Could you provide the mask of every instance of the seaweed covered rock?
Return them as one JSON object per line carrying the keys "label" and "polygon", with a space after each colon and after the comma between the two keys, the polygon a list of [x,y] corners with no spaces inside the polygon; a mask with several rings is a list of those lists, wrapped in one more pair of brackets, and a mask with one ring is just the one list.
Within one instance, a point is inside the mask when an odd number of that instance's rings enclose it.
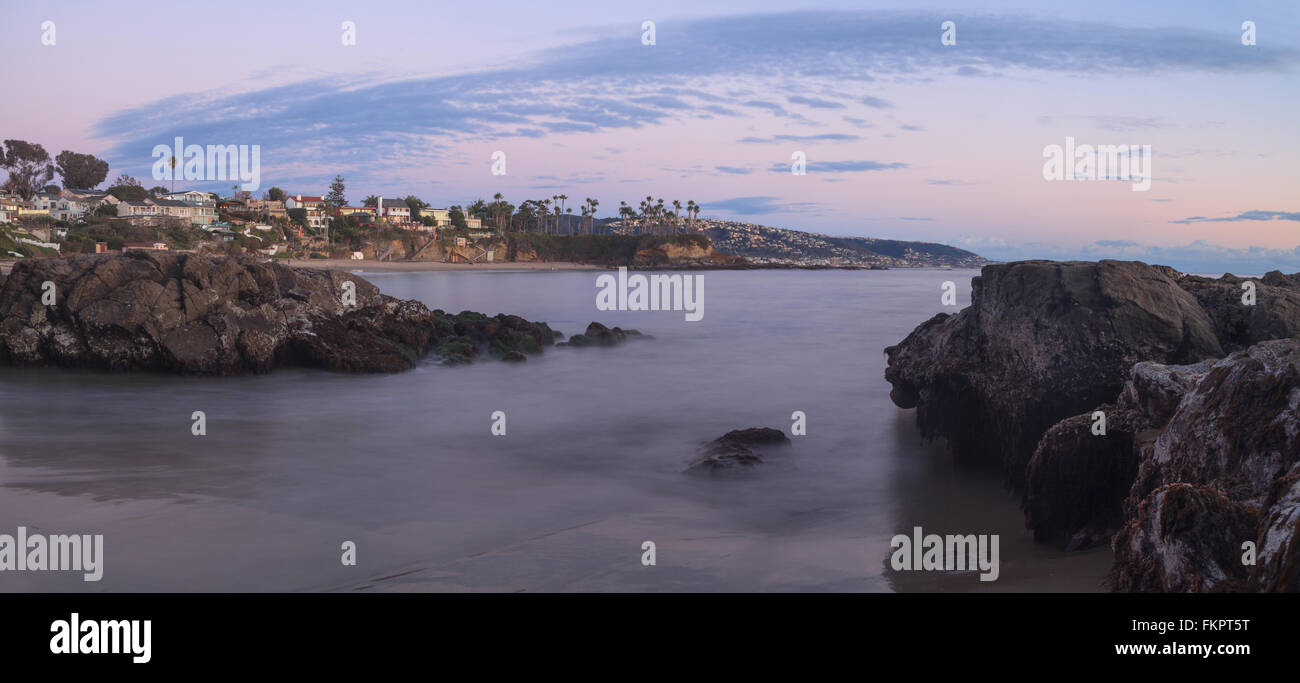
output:
{"label": "seaweed covered rock", "polygon": [[454,317],[428,310],[422,303],[385,296],[367,280],[348,273],[294,267],[250,257],[216,257],[183,253],[139,251],[118,255],[85,255],[59,259],[33,259],[19,262],[0,288],[0,363],[27,366],[47,365],[118,370],[143,369],[195,374],[231,375],[297,365],[360,372],[388,372],[408,369],[433,348],[469,361],[483,345],[509,352],[535,353],[553,340],[548,327],[511,316],[488,317],[466,312]]}
{"label": "seaweed covered rock", "polygon": [[[1286,339],[1260,343],[1214,363],[1187,393],[1149,446],[1138,451],[1139,469],[1125,506],[1129,521],[1113,541],[1116,559],[1112,574],[1116,587],[1146,590],[1237,590],[1300,591],[1300,546],[1300,404],[1300,339]],[[1253,565],[1244,561],[1248,542],[1257,553]]]}
{"label": "seaweed covered rock", "polygon": [[598,322],[593,321],[589,324],[584,333],[571,336],[568,341],[561,344],[575,347],[598,346],[612,346],[620,344],[631,338],[640,338],[645,336],[636,330],[625,330],[619,327],[610,328]]}

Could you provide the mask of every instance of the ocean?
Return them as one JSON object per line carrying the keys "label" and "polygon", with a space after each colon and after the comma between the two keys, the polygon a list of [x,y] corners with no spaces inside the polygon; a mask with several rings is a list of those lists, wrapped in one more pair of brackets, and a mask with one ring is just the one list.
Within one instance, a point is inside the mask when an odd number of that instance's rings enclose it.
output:
{"label": "ocean", "polygon": [[[103,534],[103,580],[85,583],[80,572],[0,571],[1,591],[1098,591],[1111,560],[1108,547],[1073,554],[1032,543],[1014,494],[1004,489],[998,472],[955,467],[940,443],[922,443],[912,415],[889,402],[883,350],[939,311],[945,280],[957,284],[959,306],[968,304],[971,270],[704,271],[704,318],[688,323],[682,311],[599,311],[594,271],[363,273],[390,296],[419,299],[433,308],[519,314],[572,336],[594,319],[654,336],[612,348],[551,348],[519,365],[488,360],[449,368],[430,358],[412,371],[390,375],[352,375],[297,368],[233,379],[0,368],[0,533]],[[1001,541],[998,580],[983,583],[973,571],[893,571],[890,538],[917,528],[936,534],[997,534]],[[805,413],[807,431],[747,470],[716,477],[683,473],[701,445],[733,429],[770,426],[790,433],[794,411]],[[193,411],[205,413],[206,436],[191,434]],[[491,433],[497,411],[505,414],[505,436]],[[355,546],[355,564],[343,564],[345,542]]]}

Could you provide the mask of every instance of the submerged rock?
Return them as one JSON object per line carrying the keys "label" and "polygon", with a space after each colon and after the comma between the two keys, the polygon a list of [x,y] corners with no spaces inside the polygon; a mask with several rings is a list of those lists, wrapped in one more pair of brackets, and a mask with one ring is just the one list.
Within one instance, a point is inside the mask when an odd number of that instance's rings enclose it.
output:
{"label": "submerged rock", "polygon": [[[216,257],[168,252],[132,252],[120,255],[85,255],[59,259],[30,259],[16,264],[0,291],[0,363],[27,366],[49,365],[117,370],[145,369],[198,374],[233,375],[295,365],[364,372],[390,372],[408,369],[432,349],[452,360],[469,362],[485,345],[502,357],[512,352],[535,353],[554,341],[548,327],[511,316],[486,317],[469,311],[453,316],[383,294],[364,278],[348,273],[294,267],[250,257]],[[45,282],[53,283],[54,306],[42,303]]]}
{"label": "submerged rock", "polygon": [[585,347],[590,346],[612,346],[620,344],[631,338],[649,338],[636,330],[625,330],[619,327],[609,328],[598,322],[592,321],[583,333],[570,337],[568,341],[556,345],[559,346]]}
{"label": "submerged rock", "polygon": [[764,462],[754,449],[779,445],[789,445],[789,438],[780,430],[769,428],[749,428],[740,430],[734,430],[704,446],[698,458],[687,467],[687,472],[701,473],[747,467]]}

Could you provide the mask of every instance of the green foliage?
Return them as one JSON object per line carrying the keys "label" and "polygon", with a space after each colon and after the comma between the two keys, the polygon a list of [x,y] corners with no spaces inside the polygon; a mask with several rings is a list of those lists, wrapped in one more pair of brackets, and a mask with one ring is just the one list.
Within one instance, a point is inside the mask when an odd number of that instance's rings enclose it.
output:
{"label": "green foliage", "polygon": [[55,169],[46,150],[39,144],[13,139],[4,140],[4,153],[0,155],[0,165],[8,174],[8,180],[4,183],[4,188],[17,194],[24,199],[29,199],[48,183],[53,177]]}
{"label": "green foliage", "polygon": [[109,169],[109,164],[105,161],[88,154],[81,154],[65,150],[58,154],[55,160],[56,169],[63,180],[63,187],[71,189],[88,189],[96,187],[105,180]]}
{"label": "green foliage", "polygon": [[107,193],[114,196],[123,201],[139,201],[144,199],[148,196],[148,192],[137,180],[130,176],[123,174],[118,177],[111,186],[107,189]]}
{"label": "green foliage", "polygon": [[533,250],[541,261],[564,261],[610,265],[626,265],[632,263],[638,250],[660,247],[666,243],[682,247],[708,248],[710,242],[706,235],[697,233],[673,235],[584,235],[562,236],[533,233],[511,233],[508,238],[509,252],[514,254],[521,250]]}

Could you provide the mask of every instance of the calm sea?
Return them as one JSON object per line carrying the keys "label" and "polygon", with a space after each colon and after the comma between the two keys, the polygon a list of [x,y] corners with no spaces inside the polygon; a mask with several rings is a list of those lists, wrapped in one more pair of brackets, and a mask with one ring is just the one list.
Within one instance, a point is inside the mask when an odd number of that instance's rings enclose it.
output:
{"label": "calm sea", "polygon": [[[0,368],[0,535],[25,525],[31,533],[102,533],[105,553],[103,581],[86,584],[76,572],[0,572],[0,590],[103,591],[684,591],[1097,590],[1110,560],[1109,549],[1070,554],[1032,544],[1014,495],[1002,489],[997,473],[955,468],[939,444],[922,444],[909,412],[889,402],[882,350],[938,311],[943,281],[956,281],[961,306],[968,303],[970,271],[894,270],[886,271],[705,271],[704,320],[687,323],[682,312],[603,312],[595,309],[596,272],[470,272],[366,274],[389,295],[421,299],[432,308],[516,313],[573,335],[592,321],[637,328],[655,338],[611,349],[551,349],[521,365],[490,362],[449,369],[429,360],[413,371],[394,375],[351,375],[292,369],[258,377],[202,378]],[[889,569],[890,538],[918,526],[928,533],[999,534],[1001,578],[984,584],[971,572],[895,573]],[[701,444],[739,427],[768,426],[789,431],[794,410],[807,414],[807,434],[739,477],[695,477],[682,472]],[[207,436],[191,435],[192,412],[206,413]],[[495,410],[506,413],[506,436],[490,434]],[[343,542],[356,544],[356,566],[342,565]],[[655,543],[655,566],[642,565],[646,541]]]}

